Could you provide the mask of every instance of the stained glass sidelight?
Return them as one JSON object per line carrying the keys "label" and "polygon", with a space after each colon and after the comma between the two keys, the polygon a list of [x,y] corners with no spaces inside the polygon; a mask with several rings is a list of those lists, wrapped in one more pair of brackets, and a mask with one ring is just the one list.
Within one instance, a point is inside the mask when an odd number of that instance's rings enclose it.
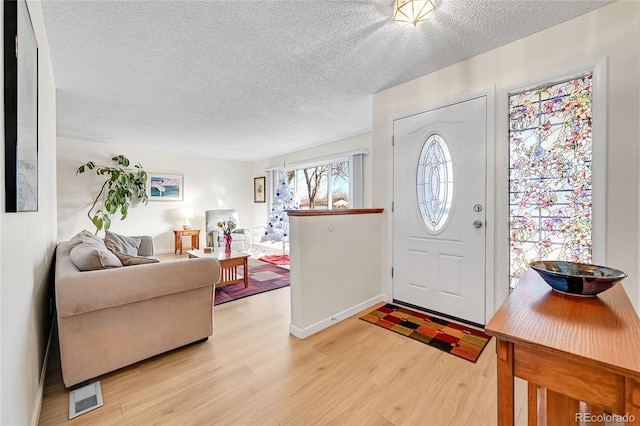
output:
{"label": "stained glass sidelight", "polygon": [[451,208],[453,196],[453,175],[451,157],[447,146],[441,135],[433,134],[427,138],[420,154],[417,173],[417,199],[422,218],[427,230],[434,233],[440,231],[445,224]]}
{"label": "stained glass sidelight", "polygon": [[536,259],[570,260],[587,263],[591,263],[592,197],[592,127],[591,119],[592,97],[592,75],[582,77],[520,93],[509,95],[510,178],[510,286],[514,286],[527,269],[530,261]]}

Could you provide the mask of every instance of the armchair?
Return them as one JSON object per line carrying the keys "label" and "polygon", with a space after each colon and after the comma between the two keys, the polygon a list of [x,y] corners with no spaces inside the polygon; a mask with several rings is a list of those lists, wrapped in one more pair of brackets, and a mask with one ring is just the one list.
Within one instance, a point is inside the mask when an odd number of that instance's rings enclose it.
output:
{"label": "armchair", "polygon": [[[227,221],[230,217],[234,220],[236,224],[239,224],[239,219],[237,211],[234,209],[222,209],[220,210],[206,210],[205,213],[206,237],[207,245],[209,247],[224,247],[224,242],[223,235],[220,228],[216,225],[219,221]],[[239,251],[245,250],[250,237],[250,230],[238,227],[231,233],[232,239],[231,249]]]}

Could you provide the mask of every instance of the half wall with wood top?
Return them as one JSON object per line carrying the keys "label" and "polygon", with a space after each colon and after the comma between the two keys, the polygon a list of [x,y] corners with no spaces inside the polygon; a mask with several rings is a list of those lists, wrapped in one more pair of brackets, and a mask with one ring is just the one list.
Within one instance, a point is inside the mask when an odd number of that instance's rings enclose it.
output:
{"label": "half wall with wood top", "polygon": [[288,211],[290,228],[291,302],[291,316],[290,333],[299,338],[305,338],[331,325],[386,299],[382,292],[383,272],[381,266],[382,254],[381,235],[386,224],[383,209],[305,210],[296,210]]}

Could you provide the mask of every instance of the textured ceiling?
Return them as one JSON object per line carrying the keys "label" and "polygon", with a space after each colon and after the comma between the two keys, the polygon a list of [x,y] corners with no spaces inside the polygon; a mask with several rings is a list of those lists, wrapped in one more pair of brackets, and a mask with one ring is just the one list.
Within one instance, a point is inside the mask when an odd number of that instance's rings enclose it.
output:
{"label": "textured ceiling", "polygon": [[430,20],[417,28],[400,26],[391,20],[393,1],[324,0],[95,1],[46,0],[42,2],[57,89],[58,136],[70,138],[124,144],[209,157],[254,161],[372,130],[372,94],[429,73],[605,5],[612,1],[441,0]]}

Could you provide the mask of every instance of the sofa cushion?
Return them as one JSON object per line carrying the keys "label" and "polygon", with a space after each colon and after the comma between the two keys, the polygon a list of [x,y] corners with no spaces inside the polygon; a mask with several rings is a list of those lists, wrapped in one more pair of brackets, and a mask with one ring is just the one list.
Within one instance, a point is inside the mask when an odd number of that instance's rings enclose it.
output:
{"label": "sofa cushion", "polygon": [[121,253],[133,256],[137,256],[141,241],[140,239],[129,237],[106,231],[105,242],[106,247],[113,253]]}
{"label": "sofa cushion", "polygon": [[70,254],[71,259],[75,266],[81,271],[88,271],[104,269],[121,267],[123,266],[120,260],[112,253],[104,247],[101,247],[97,244],[89,242],[82,242],[71,249]]}
{"label": "sofa cushion", "polygon": [[152,256],[147,257],[143,256],[139,256],[131,255],[123,253],[116,252],[115,254],[124,266],[130,266],[146,264],[151,263],[155,263],[159,262],[159,258]]}

